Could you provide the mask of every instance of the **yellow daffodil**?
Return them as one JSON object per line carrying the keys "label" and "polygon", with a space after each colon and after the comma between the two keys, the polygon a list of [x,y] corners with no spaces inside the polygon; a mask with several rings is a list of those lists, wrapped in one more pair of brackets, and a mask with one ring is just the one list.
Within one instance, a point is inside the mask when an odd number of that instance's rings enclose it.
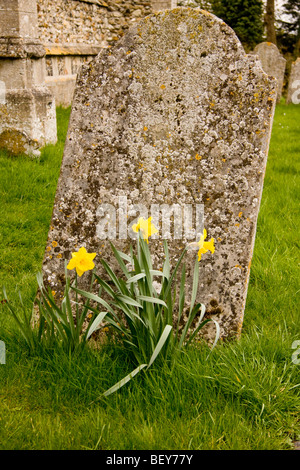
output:
{"label": "yellow daffodil", "polygon": [[198,256],[198,261],[202,260],[201,259],[202,254],[206,253],[207,251],[211,251],[211,253],[214,253],[215,249],[214,244],[214,239],[212,238],[207,242],[203,241],[205,240],[207,236],[207,232],[204,228],[203,235],[202,234],[198,243],[197,243],[199,247]]}
{"label": "yellow daffodil", "polygon": [[96,253],[87,253],[86,249],[83,247],[81,247],[78,252],[73,252],[72,254],[72,258],[69,262],[67,266],[67,269],[71,270],[75,268],[78,275],[81,276],[85,272],[94,268],[94,264],[92,260],[96,257]]}
{"label": "yellow daffodil", "polygon": [[146,220],[142,217],[138,219],[138,223],[132,226],[132,230],[137,233],[141,230],[144,240],[148,241],[149,236],[154,235],[152,234],[158,233],[158,231],[155,226],[151,223],[152,217],[150,217]]}

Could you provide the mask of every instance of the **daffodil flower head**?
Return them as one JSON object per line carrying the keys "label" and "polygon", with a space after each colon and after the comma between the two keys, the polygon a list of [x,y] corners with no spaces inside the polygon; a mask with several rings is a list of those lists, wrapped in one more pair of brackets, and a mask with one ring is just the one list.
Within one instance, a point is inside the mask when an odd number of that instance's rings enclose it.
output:
{"label": "daffodil flower head", "polygon": [[96,257],[96,253],[88,253],[85,247],[81,247],[78,252],[73,252],[72,254],[72,258],[69,262],[67,266],[67,269],[71,270],[75,268],[76,268],[77,275],[81,277],[83,273],[89,270],[92,270],[95,266],[92,260]]}
{"label": "daffodil flower head", "polygon": [[137,233],[140,231],[143,237],[143,239],[147,241],[148,244],[148,238],[152,235],[153,235],[159,232],[158,231],[156,227],[155,227],[153,223],[151,223],[152,217],[150,217],[146,220],[142,217],[141,216],[138,220],[137,224],[132,225],[132,230]]}
{"label": "daffodil flower head", "polygon": [[202,254],[206,253],[207,251],[211,251],[212,255],[214,253],[215,249],[214,243],[214,239],[213,238],[209,239],[211,240],[206,242],[203,240],[205,240],[207,236],[207,232],[205,228],[202,234],[198,243],[199,248],[198,255],[198,261],[202,260],[201,259]]}

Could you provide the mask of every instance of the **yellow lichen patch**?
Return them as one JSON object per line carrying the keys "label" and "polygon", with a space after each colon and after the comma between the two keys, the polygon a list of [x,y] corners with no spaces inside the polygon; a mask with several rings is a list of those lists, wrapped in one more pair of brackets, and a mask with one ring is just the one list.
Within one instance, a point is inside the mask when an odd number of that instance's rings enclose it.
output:
{"label": "yellow lichen patch", "polygon": [[201,157],[198,153],[195,155],[195,159],[197,160],[201,160],[202,159],[202,155]]}
{"label": "yellow lichen patch", "polygon": [[58,244],[57,241],[53,241],[52,244],[53,247],[57,247]]}
{"label": "yellow lichen patch", "polygon": [[148,129],[148,127],[146,126],[144,126],[144,131],[147,131]]}
{"label": "yellow lichen patch", "polygon": [[166,88],[166,87],[163,83],[160,87],[162,90]]}
{"label": "yellow lichen patch", "polygon": [[61,259],[62,258],[62,254],[60,252],[57,256],[58,259]]}
{"label": "yellow lichen patch", "polygon": [[48,245],[46,250],[49,251],[47,252],[51,251],[51,247],[49,246]]}
{"label": "yellow lichen patch", "polygon": [[238,215],[238,217],[241,217],[243,213],[241,210]]}

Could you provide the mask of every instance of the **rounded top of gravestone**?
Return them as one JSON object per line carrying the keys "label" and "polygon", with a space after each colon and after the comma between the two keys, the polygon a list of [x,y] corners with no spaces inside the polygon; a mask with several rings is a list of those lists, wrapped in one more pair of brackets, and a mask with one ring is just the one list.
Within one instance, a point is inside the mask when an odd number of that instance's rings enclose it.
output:
{"label": "rounded top of gravestone", "polygon": [[[274,43],[270,42],[262,42],[255,47],[253,53],[257,54],[261,57],[262,56],[268,56],[273,57],[273,60],[279,60],[285,63],[286,59],[283,57],[278,48]],[[273,64],[276,65],[276,64],[277,63]]]}

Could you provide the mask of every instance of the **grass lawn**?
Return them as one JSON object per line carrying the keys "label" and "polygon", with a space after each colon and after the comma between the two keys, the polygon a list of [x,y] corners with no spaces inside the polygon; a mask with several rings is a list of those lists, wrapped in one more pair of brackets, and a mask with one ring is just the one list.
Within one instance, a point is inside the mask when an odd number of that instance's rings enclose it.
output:
{"label": "grass lawn", "polygon": [[[99,399],[100,394],[132,369],[125,352],[108,346],[102,349],[87,349],[79,359],[65,356],[55,350],[31,356],[4,303],[0,304],[0,339],[6,344],[6,364],[0,365],[0,450],[16,449],[188,450],[249,450],[293,449],[293,441],[300,440],[300,364],[292,362],[293,342],[300,341],[299,289],[299,221],[300,151],[299,136],[300,106],[280,104],[276,109],[253,259],[242,335],[240,340],[218,344],[207,360],[207,346],[194,346],[182,355],[172,371],[154,365],[146,374],[142,373],[115,394]],[[69,116],[69,110],[58,109],[59,143],[44,149],[40,159],[14,158],[0,152],[0,215],[1,219],[0,286],[5,285],[10,299],[17,300],[16,288],[20,290],[25,304],[30,309],[36,290],[36,273],[40,270],[46,242]]]}

